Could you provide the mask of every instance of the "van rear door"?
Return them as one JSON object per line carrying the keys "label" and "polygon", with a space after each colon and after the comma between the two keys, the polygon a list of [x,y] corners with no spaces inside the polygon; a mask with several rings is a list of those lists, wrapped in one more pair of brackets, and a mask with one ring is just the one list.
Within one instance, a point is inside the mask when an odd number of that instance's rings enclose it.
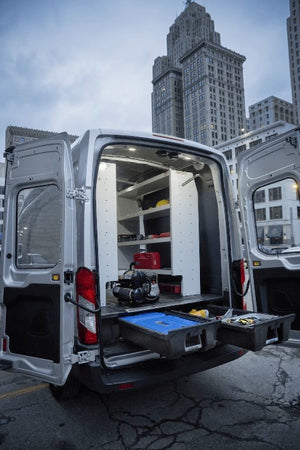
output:
{"label": "van rear door", "polygon": [[245,244],[248,261],[249,276],[252,281],[252,296],[254,308],[261,312],[280,315],[294,313],[296,317],[292,327],[291,336],[295,343],[299,344],[300,326],[300,205],[299,199],[300,173],[300,134],[299,129],[295,129],[246,152],[241,154],[238,160],[239,176],[239,197]]}
{"label": "van rear door", "polygon": [[72,198],[73,186],[73,175],[68,135],[65,133],[49,139],[33,141],[10,149],[6,152],[7,166],[6,179],[4,229],[1,268],[3,279],[0,283],[0,362],[2,367],[10,367],[15,370],[55,384],[63,384],[70,370],[74,336],[74,306],[64,300],[66,294],[73,296],[73,275],[75,264],[75,244],[76,240],[75,219],[75,203]]}

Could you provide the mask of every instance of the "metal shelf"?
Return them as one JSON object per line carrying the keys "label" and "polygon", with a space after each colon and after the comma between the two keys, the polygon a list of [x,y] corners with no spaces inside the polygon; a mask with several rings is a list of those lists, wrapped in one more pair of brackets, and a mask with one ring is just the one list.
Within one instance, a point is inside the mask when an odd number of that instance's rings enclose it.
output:
{"label": "metal shelf", "polygon": [[118,242],[118,246],[120,247],[131,246],[137,246],[149,244],[158,244],[167,242],[171,242],[171,237],[161,237],[163,238],[159,238],[147,239],[137,240],[122,242]]}
{"label": "metal shelf", "polygon": [[165,188],[169,186],[169,172],[165,172],[150,179],[144,181],[135,185],[129,187],[123,190],[118,193],[118,197],[132,198],[136,198],[145,194],[148,194]]}
{"label": "metal shelf", "polygon": [[169,204],[145,210],[140,210],[137,212],[132,213],[121,217],[118,217],[118,221],[122,221],[131,220],[135,218],[144,217],[144,220],[147,220],[147,218],[151,218],[162,217],[167,216],[170,212],[170,204]]}

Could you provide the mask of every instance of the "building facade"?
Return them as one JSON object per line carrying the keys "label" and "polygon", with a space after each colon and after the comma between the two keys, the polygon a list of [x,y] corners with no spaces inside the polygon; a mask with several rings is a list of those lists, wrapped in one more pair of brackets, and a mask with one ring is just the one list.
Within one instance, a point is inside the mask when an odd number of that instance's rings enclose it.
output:
{"label": "building facade", "polygon": [[289,53],[290,73],[291,80],[292,98],[294,109],[294,115],[295,121],[298,125],[300,122],[300,0],[289,0],[290,8],[290,16],[287,20],[287,33]]}
{"label": "building facade", "polygon": [[256,219],[258,243],[265,249],[277,247],[279,249],[285,247],[300,246],[300,213],[299,200],[297,196],[297,185],[294,179],[286,179],[279,182],[269,184],[263,188],[258,189],[255,193],[254,200],[255,215]]}
{"label": "building facade", "polygon": [[274,96],[270,96],[250,106],[249,107],[249,131],[250,131],[264,127],[276,122],[281,121],[287,122],[295,125],[293,106],[293,104]]}
{"label": "building facade", "polygon": [[162,133],[186,138],[212,146],[242,134],[246,126],[243,68],[245,57],[221,46],[220,34],[214,30],[214,23],[204,7],[194,2],[188,1],[185,9],[170,28],[167,38],[167,55],[155,59],[153,67],[152,118],[152,127],[154,132]]}

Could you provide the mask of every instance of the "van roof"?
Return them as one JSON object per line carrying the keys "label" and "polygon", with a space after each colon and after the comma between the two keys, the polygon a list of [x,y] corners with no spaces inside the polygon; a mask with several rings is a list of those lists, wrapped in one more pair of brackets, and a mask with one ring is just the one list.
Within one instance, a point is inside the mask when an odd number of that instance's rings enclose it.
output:
{"label": "van roof", "polygon": [[72,144],[72,147],[76,145],[85,137],[89,136],[89,140],[93,140],[95,141],[98,137],[105,136],[124,137],[128,138],[152,140],[160,141],[164,143],[169,142],[167,143],[174,144],[176,141],[176,144],[183,144],[187,146],[196,150],[200,149],[213,154],[218,155],[222,155],[225,160],[226,160],[222,152],[214,148],[197,142],[174,136],[166,135],[159,133],[153,132],[133,131],[129,130],[107,129],[100,129],[89,129],[80,137]]}

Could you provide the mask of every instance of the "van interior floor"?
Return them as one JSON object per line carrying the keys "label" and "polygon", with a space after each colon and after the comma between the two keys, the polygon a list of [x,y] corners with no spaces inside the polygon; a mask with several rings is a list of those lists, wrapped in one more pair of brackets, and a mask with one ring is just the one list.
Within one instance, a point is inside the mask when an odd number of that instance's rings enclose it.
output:
{"label": "van interior floor", "polygon": [[167,295],[161,295],[156,302],[137,306],[125,305],[120,305],[117,299],[113,295],[107,294],[106,306],[101,307],[101,315],[102,319],[115,318],[123,315],[142,312],[152,310],[177,309],[185,305],[203,303],[224,303],[224,297],[216,294],[205,294],[189,296]]}

